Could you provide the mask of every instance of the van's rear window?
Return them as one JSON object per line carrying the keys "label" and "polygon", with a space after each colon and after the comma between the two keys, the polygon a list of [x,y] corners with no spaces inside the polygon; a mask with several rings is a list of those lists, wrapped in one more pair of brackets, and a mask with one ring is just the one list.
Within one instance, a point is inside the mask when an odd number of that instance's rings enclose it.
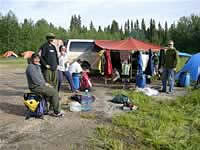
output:
{"label": "van's rear window", "polygon": [[94,46],[94,42],[72,42],[71,41],[69,50],[73,52],[84,52],[89,50],[93,50]]}

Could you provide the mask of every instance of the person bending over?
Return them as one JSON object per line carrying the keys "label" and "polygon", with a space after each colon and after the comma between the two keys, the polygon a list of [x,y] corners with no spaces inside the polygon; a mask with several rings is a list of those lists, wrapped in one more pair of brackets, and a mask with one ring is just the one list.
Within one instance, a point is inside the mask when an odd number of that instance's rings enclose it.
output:
{"label": "person bending over", "polygon": [[83,69],[81,77],[80,86],[80,90],[83,91],[87,90],[91,91],[92,85],[91,81],[88,74],[89,73],[89,69]]}

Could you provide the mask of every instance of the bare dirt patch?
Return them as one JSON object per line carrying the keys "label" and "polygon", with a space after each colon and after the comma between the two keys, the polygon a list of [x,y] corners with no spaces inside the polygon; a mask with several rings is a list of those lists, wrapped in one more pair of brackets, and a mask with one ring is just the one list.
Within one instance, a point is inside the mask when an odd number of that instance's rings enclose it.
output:
{"label": "bare dirt patch", "polygon": [[71,93],[64,87],[62,92],[59,94],[62,98],[63,108],[65,112],[65,116],[62,118],[56,118],[49,116],[45,116],[45,120],[35,119],[25,120],[24,114],[25,110],[23,103],[23,96],[24,92],[28,90],[27,85],[24,68],[15,68],[9,69],[9,67],[2,66],[4,67],[0,67],[0,109],[0,116],[1,120],[0,125],[0,149],[10,150],[13,149],[44,149],[55,150],[74,149],[88,149],[90,146],[88,142],[90,136],[92,136],[94,130],[97,125],[107,118],[111,116],[115,111],[112,105],[107,101],[112,98],[110,94],[106,94],[107,89],[102,87],[95,87],[93,93],[97,98],[93,106],[93,110],[89,112],[69,112],[66,105],[70,100]]}

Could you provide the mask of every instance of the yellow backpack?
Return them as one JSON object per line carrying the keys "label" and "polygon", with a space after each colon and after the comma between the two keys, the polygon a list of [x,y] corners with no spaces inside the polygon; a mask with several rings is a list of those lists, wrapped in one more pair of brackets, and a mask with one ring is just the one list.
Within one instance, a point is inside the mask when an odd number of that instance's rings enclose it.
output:
{"label": "yellow backpack", "polygon": [[38,106],[39,102],[40,101],[36,101],[35,99],[32,99],[28,100],[24,100],[24,102],[25,106],[26,106],[33,112],[35,112]]}

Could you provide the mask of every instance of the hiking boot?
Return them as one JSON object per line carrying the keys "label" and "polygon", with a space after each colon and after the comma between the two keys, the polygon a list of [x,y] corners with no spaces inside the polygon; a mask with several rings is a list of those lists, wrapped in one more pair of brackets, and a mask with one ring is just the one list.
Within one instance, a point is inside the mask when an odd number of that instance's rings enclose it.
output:
{"label": "hiking boot", "polygon": [[64,112],[62,111],[58,113],[53,113],[53,116],[56,117],[63,117],[64,116]]}
{"label": "hiking boot", "polygon": [[174,92],[175,91],[168,91],[167,94],[172,94],[173,96]]}
{"label": "hiking boot", "polygon": [[166,93],[168,91],[164,90],[159,90],[160,93]]}

